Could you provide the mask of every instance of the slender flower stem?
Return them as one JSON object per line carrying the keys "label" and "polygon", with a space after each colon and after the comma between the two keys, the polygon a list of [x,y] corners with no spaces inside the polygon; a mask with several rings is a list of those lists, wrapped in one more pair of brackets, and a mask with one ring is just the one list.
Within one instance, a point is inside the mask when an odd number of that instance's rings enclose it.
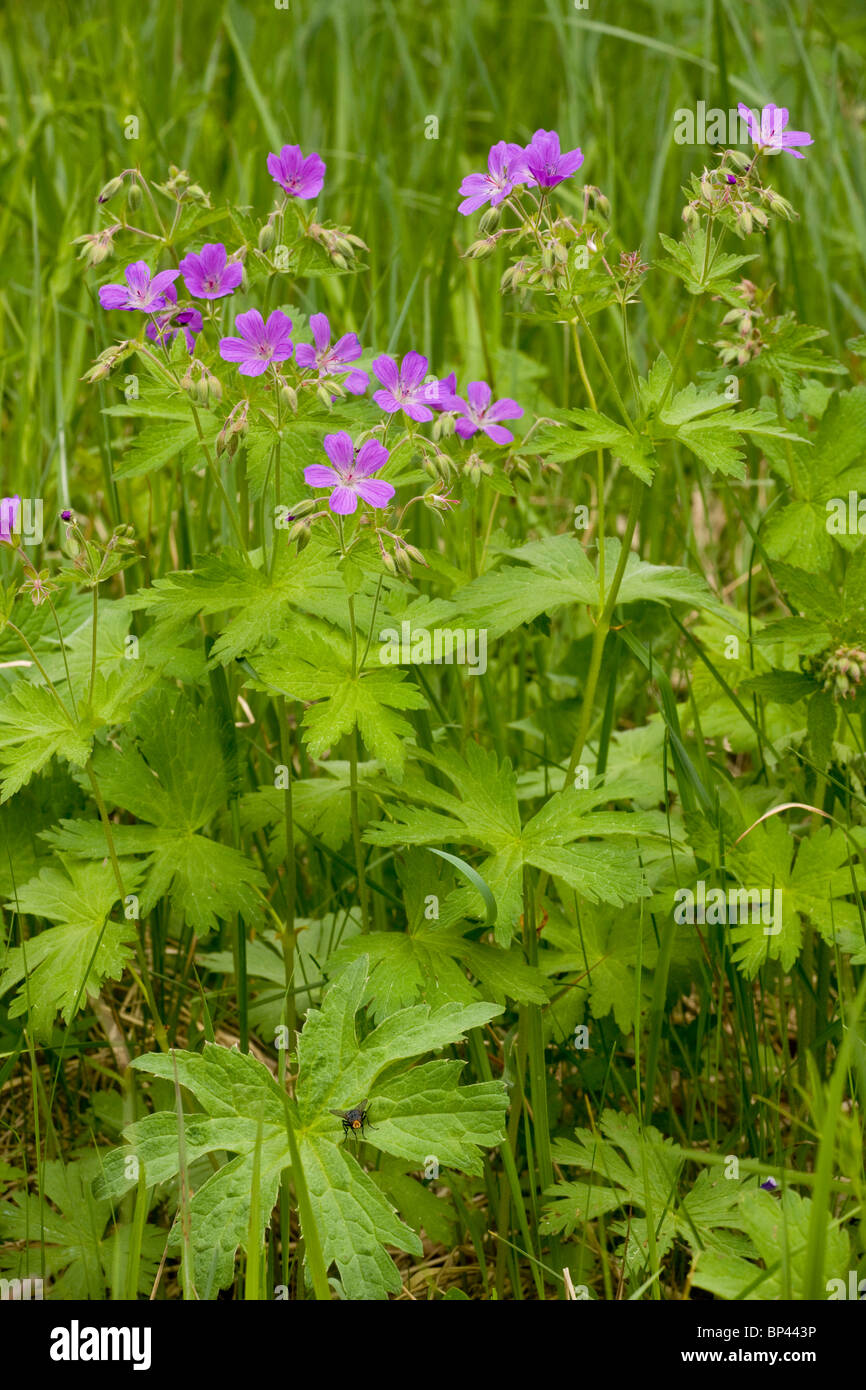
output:
{"label": "slender flower stem", "polygon": [[604,648],[617,598],[624,574],[643,497],[643,485],[636,477],[633,481],[631,503],[618,561],[605,604],[595,628],[589,668],[583,699],[579,726],[565,778],[565,787],[572,784],[576,767],[583,751],[591,723],[596,692]]}
{"label": "slender flower stem", "polygon": [[[86,770],[103,827],[113,871],[121,903],[124,904],[127,896],[116,850],[111,824],[99,784],[92,765],[92,760],[88,760]],[[136,933],[136,950],[141,976],[141,982],[146,1001],[153,1021],[154,1033],[159,1047],[164,1051],[169,1051],[167,1034],[157,1009],[150,973],[141,938]]]}
{"label": "slender flower stem", "polygon": [[[350,748],[350,813],[354,851],[362,916],[362,929],[365,933],[370,931],[370,917],[365,862],[360,825],[358,787],[358,735],[357,726],[352,729]],[[352,673],[353,679],[358,676],[357,649],[358,645],[354,606],[354,595],[350,594],[348,599],[352,647]]]}
{"label": "slender flower stem", "polygon": [[[597,497],[596,501],[597,513],[597,522],[596,531],[598,547],[599,607],[603,607],[605,592],[605,496],[604,451],[600,447],[596,454],[597,468],[596,483]],[[593,412],[598,413],[596,398],[587,373],[576,324],[573,320],[571,327],[574,347],[579,373]]]}
{"label": "slender flower stem", "polygon": [[577,316],[597,356],[603,372],[611,390],[624,423],[631,433],[636,435],[638,431],[629,413],[618,386],[605,357],[578,302],[574,301]]}

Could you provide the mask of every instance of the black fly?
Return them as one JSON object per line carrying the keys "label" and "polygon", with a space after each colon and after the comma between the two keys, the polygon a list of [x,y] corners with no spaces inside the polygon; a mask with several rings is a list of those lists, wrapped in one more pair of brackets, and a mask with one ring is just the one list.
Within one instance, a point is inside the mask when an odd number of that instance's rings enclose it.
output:
{"label": "black fly", "polygon": [[360,1105],[345,1111],[331,1110],[330,1113],[341,1119],[345,1136],[352,1134],[363,1137],[365,1125],[370,1127],[368,1118],[369,1100],[364,1100]]}

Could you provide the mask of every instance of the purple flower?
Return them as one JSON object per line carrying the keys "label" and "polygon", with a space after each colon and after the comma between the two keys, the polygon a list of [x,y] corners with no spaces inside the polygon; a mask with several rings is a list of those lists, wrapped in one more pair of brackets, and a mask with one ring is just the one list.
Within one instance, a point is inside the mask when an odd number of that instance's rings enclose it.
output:
{"label": "purple flower", "polygon": [[451,395],[445,383],[440,381],[424,383],[429,359],[412,350],[404,356],[398,372],[396,360],[386,355],[379,356],[372,364],[374,374],[385,389],[375,392],[373,399],[388,415],[402,410],[406,416],[418,422],[426,422],[433,418],[431,407],[447,410]]}
{"label": "purple flower", "polygon": [[770,1177],[767,1180],[759,1185],[761,1189],[772,1193],[777,1190],[779,1185],[774,1178]]}
{"label": "purple flower", "polygon": [[467,401],[455,396],[454,405],[462,411],[455,424],[455,432],[463,439],[469,439],[480,429],[497,444],[508,444],[513,441],[514,435],[497,422],[503,420],[521,418],[525,411],[512,398],[505,398],[491,404],[491,388],[484,382],[470,382],[467,389]]}
{"label": "purple flower", "polygon": [[306,199],[317,196],[323,185],[326,166],[318,154],[313,153],[305,157],[299,146],[284,145],[279,154],[269,153],[267,160],[267,167],[272,177],[283,189],[287,196]]}
{"label": "purple flower", "polygon": [[584,157],[580,148],[561,154],[559,137],[556,132],[538,129],[524,152],[525,166],[529,180],[545,188],[554,187],[575,173],[583,163]]}
{"label": "purple flower", "polygon": [[243,274],[243,264],[239,261],[228,263],[224,244],[204,244],[200,254],[190,253],[181,261],[179,267],[187,290],[192,296],[207,299],[216,299],[232,293],[240,284]]}
{"label": "purple flower", "polygon": [[145,261],[141,260],[129,265],[124,273],[128,285],[112,284],[104,285],[99,290],[99,298],[102,309],[138,310],[148,312],[165,308],[168,302],[167,289],[180,273],[179,269],[160,272],[151,278],[149,269]]}
{"label": "purple flower", "polygon": [[64,509],[60,514],[61,518],[62,519],[67,522],[71,521],[73,515],[72,511],[68,509]]}
{"label": "purple flower", "polygon": [[389,453],[378,441],[369,440],[361,446],[356,459],[353,440],[345,430],[324,437],[324,449],[334,466],[312,465],[304,469],[304,482],[313,487],[329,487],[333,489],[328,500],[330,509],[336,514],[347,515],[357,511],[358,497],[376,509],[386,506],[396,490],[390,483],[370,478],[388,461]]}
{"label": "purple flower", "polygon": [[234,324],[242,336],[221,338],[219,346],[220,354],[224,361],[240,363],[239,370],[242,375],[260,376],[272,362],[283,362],[292,355],[292,343],[289,337],[292,325],[291,320],[279,310],[272,312],[265,324],[259,311],[253,309],[237,315]]}
{"label": "purple flower", "polygon": [[13,532],[17,531],[21,500],[19,495],[0,499],[0,543],[14,544]]}
{"label": "purple flower", "polygon": [[759,150],[775,153],[786,150],[799,160],[805,157],[793,146],[807,146],[813,143],[813,139],[809,133],[800,131],[785,131],[789,118],[789,110],[769,104],[762,109],[760,123],[745,104],[741,103],[737,106],[739,114],[747,123],[752,140]]}
{"label": "purple flower", "polygon": [[[315,345],[301,343],[296,346],[295,359],[298,366],[304,369],[317,369],[320,377],[339,374],[361,355],[362,349],[357,335],[353,333],[345,334],[331,347],[331,330],[328,318],[324,313],[311,315],[309,322]],[[342,384],[350,394],[359,395],[366,390],[369,380],[368,374],[359,370],[351,370]]]}
{"label": "purple flower", "polygon": [[524,150],[518,145],[499,140],[488,152],[488,174],[471,174],[463,179],[459,191],[465,197],[458,210],[464,215],[469,215],[489,201],[492,206],[497,206],[507,197],[515,185],[527,182],[529,177],[526,167]]}
{"label": "purple flower", "polygon": [[[191,356],[195,349],[195,336],[202,330],[203,324],[201,312],[191,307],[176,313],[169,312],[158,316],[155,322],[149,322],[146,327],[146,335],[150,340],[164,345],[172,342],[178,331],[183,330],[188,351]],[[166,297],[172,305],[176,304],[177,293],[173,285],[168,285],[165,292]]]}

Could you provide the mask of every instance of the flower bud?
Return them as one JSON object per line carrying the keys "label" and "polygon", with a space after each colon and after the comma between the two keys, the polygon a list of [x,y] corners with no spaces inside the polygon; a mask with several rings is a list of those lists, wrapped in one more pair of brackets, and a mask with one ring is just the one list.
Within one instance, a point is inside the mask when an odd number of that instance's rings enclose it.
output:
{"label": "flower bud", "polygon": [[330,410],[332,405],[331,398],[331,391],[321,384],[317,388],[316,394],[325,406]]}
{"label": "flower bud", "polygon": [[186,200],[193,202],[208,202],[208,197],[199,184],[190,184],[186,191]]}
{"label": "flower bud", "polygon": [[753,231],[752,209],[744,205],[738,215],[736,221],[737,230],[748,236]]}
{"label": "flower bud", "polygon": [[280,399],[283,405],[296,414],[298,409],[298,398],[295,389],[284,383],[280,388]]}
{"label": "flower bud", "polygon": [[492,206],[485,211],[479,222],[479,231],[485,236],[496,230],[500,222],[502,209],[501,204],[496,206]]}
{"label": "flower bud", "polygon": [[393,575],[397,575],[397,566],[393,557],[388,552],[383,551],[381,555],[382,562],[386,570]]}
{"label": "flower bud", "polygon": [[218,403],[222,400],[223,391],[221,383],[215,375],[208,373],[207,378],[207,389],[209,397],[214,401]]}
{"label": "flower bud", "polygon": [[102,189],[97,200],[98,204],[103,204],[111,200],[118,192],[122,186],[125,178],[121,175],[111,179]]}
{"label": "flower bud", "polygon": [[396,549],[395,559],[397,570],[410,578],[412,574],[412,567],[409,555],[405,547],[401,546]]}
{"label": "flower bud", "polygon": [[273,221],[269,220],[259,229],[257,241],[258,249],[263,253],[269,251],[275,242],[276,232]]}
{"label": "flower bud", "polygon": [[465,258],[479,260],[485,259],[491,255],[495,248],[495,240],[491,237],[478,240],[470,245],[465,254]]}
{"label": "flower bud", "polygon": [[299,554],[306,546],[311,538],[311,523],[306,520],[298,520],[293,524],[288,533],[288,541],[290,544],[296,542]]}
{"label": "flower bud", "polygon": [[136,212],[141,205],[142,201],[142,191],[138,181],[131,181],[127,196],[127,209],[131,212]]}
{"label": "flower bud", "polygon": [[288,510],[290,515],[295,519],[299,519],[304,517],[315,511],[318,505],[318,501],[314,498],[305,498],[297,503],[290,506]]}

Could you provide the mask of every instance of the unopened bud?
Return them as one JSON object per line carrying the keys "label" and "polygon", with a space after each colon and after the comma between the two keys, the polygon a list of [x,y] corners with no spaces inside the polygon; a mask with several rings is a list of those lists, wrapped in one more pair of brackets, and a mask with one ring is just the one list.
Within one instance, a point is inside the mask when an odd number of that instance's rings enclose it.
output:
{"label": "unopened bud", "polygon": [[308,544],[311,537],[311,523],[306,520],[298,520],[293,524],[288,533],[288,543],[297,543],[299,553]]}
{"label": "unopened bud", "polygon": [[497,229],[501,219],[501,205],[489,207],[482,216],[479,222],[479,231],[486,236]]}
{"label": "unopened bud", "polygon": [[260,229],[257,240],[257,244],[260,251],[265,252],[269,251],[275,242],[276,233],[274,223],[269,220]]}
{"label": "unopened bud", "polygon": [[97,203],[103,204],[111,200],[118,192],[123,185],[124,180],[123,176],[118,176],[108,181],[98,196]]}
{"label": "unopened bud", "polygon": [[485,259],[491,255],[495,248],[495,240],[491,237],[475,241],[470,245],[465,254],[465,258],[480,260]]}
{"label": "unopened bud", "polygon": [[329,410],[331,407],[331,392],[324,385],[320,384],[317,388],[317,396]]}
{"label": "unopened bud", "polygon": [[142,202],[142,191],[138,181],[131,181],[127,197],[127,209],[131,212],[137,211]]}
{"label": "unopened bud", "polygon": [[289,515],[296,519],[302,518],[308,515],[315,510],[319,504],[317,500],[313,498],[305,498],[288,508]]}
{"label": "unopened bud", "polygon": [[297,393],[294,388],[284,383],[280,389],[280,397],[282,404],[294,413],[297,413],[298,407],[298,400]]}

